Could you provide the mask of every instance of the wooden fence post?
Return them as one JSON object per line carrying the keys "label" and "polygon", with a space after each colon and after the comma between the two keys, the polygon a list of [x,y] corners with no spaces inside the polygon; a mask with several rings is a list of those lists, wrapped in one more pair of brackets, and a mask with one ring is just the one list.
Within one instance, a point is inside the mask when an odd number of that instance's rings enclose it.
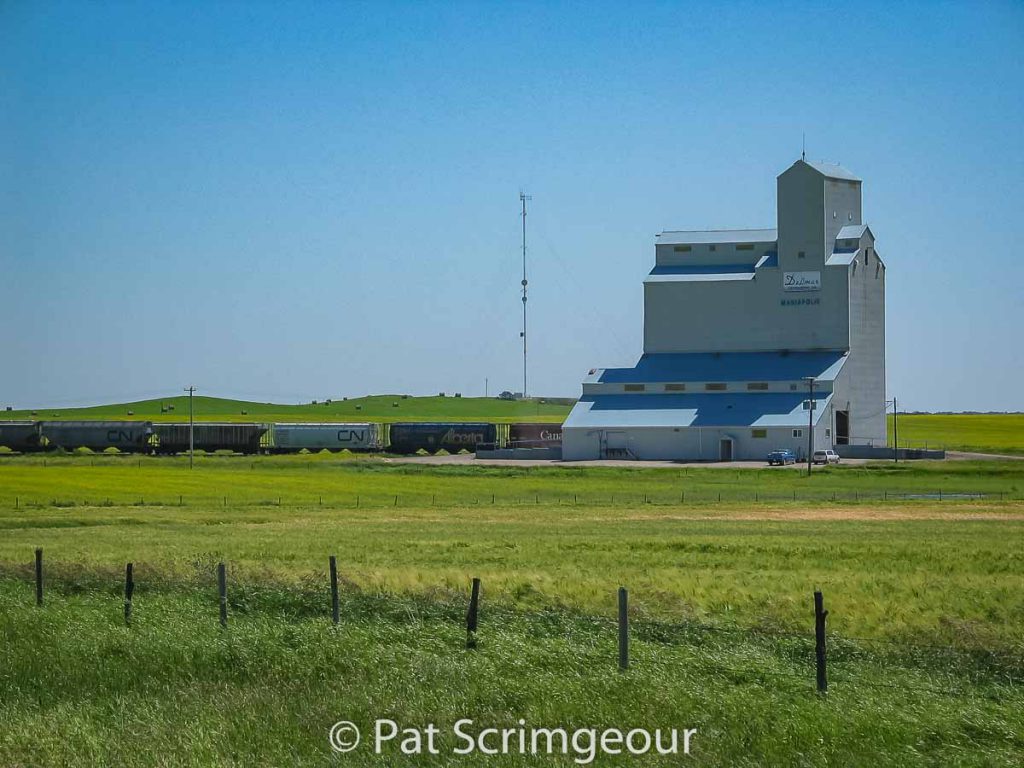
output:
{"label": "wooden fence post", "polygon": [[226,566],[222,561],[217,568],[219,597],[220,603],[220,622],[221,626],[226,628],[227,624],[227,585]]}
{"label": "wooden fence post", "polygon": [[43,551],[40,547],[35,550],[35,567],[36,589],[36,603],[40,608],[43,604]]}
{"label": "wooden fence post", "polygon": [[618,646],[619,666],[620,670],[626,670],[629,665],[629,636],[628,603],[628,593],[626,587],[620,587],[618,591]]}
{"label": "wooden fence post", "polygon": [[124,616],[126,625],[131,626],[132,610],[132,602],[134,589],[133,568],[133,563],[129,562],[126,566],[125,579],[124,604]]}
{"label": "wooden fence post", "polygon": [[472,585],[471,598],[466,618],[467,626],[467,637],[466,648],[469,649],[475,648],[477,644],[476,635],[478,624],[478,614],[481,582],[479,578],[473,578]]}
{"label": "wooden fence post", "polygon": [[332,612],[332,620],[334,625],[338,625],[340,620],[339,611],[339,603],[336,556],[331,555],[329,559],[330,580],[331,590]]}
{"label": "wooden fence post", "polygon": [[826,620],[828,613],[823,607],[823,596],[821,591],[815,591],[814,596],[815,618],[815,639],[816,673],[817,690],[824,695],[827,691],[826,654]]}

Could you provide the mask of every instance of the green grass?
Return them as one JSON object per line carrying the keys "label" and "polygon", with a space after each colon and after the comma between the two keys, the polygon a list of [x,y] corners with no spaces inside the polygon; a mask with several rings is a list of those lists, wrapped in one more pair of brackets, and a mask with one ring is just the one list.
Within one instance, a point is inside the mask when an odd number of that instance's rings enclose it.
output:
{"label": "green grass", "polygon": [[[329,553],[338,554],[352,583],[360,588],[421,595],[462,589],[471,576],[485,577],[491,597],[525,609],[565,607],[584,612],[606,612],[620,582],[636,588],[639,607],[657,617],[735,621],[747,625],[795,627],[806,621],[805,600],[815,586],[827,586],[844,608],[835,617],[853,633],[898,634],[914,629],[943,642],[974,634],[987,641],[1016,643],[1024,617],[1020,549],[1024,534],[1020,514],[1024,467],[1015,462],[872,465],[823,469],[809,478],[794,470],[671,470],[441,467],[297,456],[264,459],[206,458],[191,472],[184,460],[73,457],[56,460],[24,457],[0,460],[0,563],[25,563],[36,545],[45,547],[55,567],[86,575],[96,570],[106,578],[126,560],[143,561],[153,578],[189,584],[198,570],[222,558],[233,563],[241,577],[292,583],[320,572]],[[945,497],[958,492],[985,492],[986,499],[966,501],[882,500],[885,494],[932,494],[941,489]],[[912,615],[887,623],[904,605],[914,605]],[[1008,622],[988,620],[1000,605]],[[941,577],[948,588],[930,591],[928,585]]]}
{"label": "green grass", "polygon": [[[572,758],[452,758],[449,738],[438,756],[373,755],[365,749],[340,759],[327,748],[326,731],[337,720],[350,719],[365,728],[377,717],[447,727],[463,716],[491,726],[634,727],[696,727],[694,765],[1017,765],[1024,753],[1024,554],[1024,466],[1016,462],[951,462],[828,468],[808,478],[793,470],[432,467],[320,455],[268,458],[202,457],[192,472],[183,460],[105,456],[4,457],[0,472],[0,765],[574,765]],[[830,615],[830,693],[824,700],[813,691],[812,590],[822,589]],[[615,594],[620,584],[630,588],[634,666],[625,674],[615,670]],[[470,578],[483,579],[480,648],[467,653],[462,622]],[[342,627],[330,627],[326,568],[329,554],[337,554],[342,586]],[[988,492],[975,500],[879,500],[885,493],[939,489]],[[218,628],[215,566],[229,563],[231,617],[227,631]],[[127,560],[136,567],[135,622],[123,627],[120,590]],[[32,551],[45,548],[46,600],[43,609],[33,607]],[[604,758],[602,765],[676,765],[686,758]]]}
{"label": "green grass", "polygon": [[[942,448],[953,450],[1024,455],[1024,413],[1009,414],[901,414],[898,421],[899,429],[899,442],[900,446]],[[893,438],[893,417],[889,415],[889,431],[890,445]]]}
{"label": "green grass", "polygon": [[432,466],[395,462],[385,458],[321,453],[273,457],[197,456],[196,471],[188,471],[188,457],[142,457],[126,455],[83,454],[8,456],[0,458],[0,505],[59,502],[72,504],[135,503],[141,498],[147,503],[176,504],[182,495],[187,503],[220,503],[227,496],[229,505],[276,502],[307,504],[321,499],[332,505],[351,506],[359,494],[363,506],[391,505],[396,494],[402,507],[438,504],[475,505],[494,501],[506,504],[539,502],[553,504],[608,505],[648,501],[657,504],[716,502],[783,501],[821,501],[842,500],[883,501],[885,495],[983,493],[1019,498],[1024,492],[1024,462],[909,462],[817,467],[809,478],[801,466],[748,469],[693,467],[649,469],[640,464],[626,467],[506,466]]}
{"label": "green grass", "polygon": [[[495,398],[407,397],[400,395],[378,395],[315,404],[288,405],[252,402],[201,396],[194,397],[195,419],[205,421],[317,422],[336,421],[362,421],[385,422],[408,421],[478,421],[496,423],[529,421],[561,423],[568,414],[573,401],[559,398],[533,398],[521,401],[503,401]],[[18,410],[0,414],[3,419],[111,420],[128,419],[173,422],[188,419],[188,396],[79,408],[39,408],[32,410]],[[172,404],[175,410],[161,410]]]}
{"label": "green grass", "polygon": [[[811,640],[676,630],[642,622],[634,623],[631,670],[617,671],[612,622],[557,613],[511,613],[483,605],[478,649],[465,651],[460,603],[423,602],[393,597],[346,596],[338,630],[308,608],[324,594],[305,594],[304,613],[287,610],[300,593],[279,596],[275,607],[246,605],[244,595],[233,600],[228,630],[218,629],[214,595],[210,589],[137,595],[134,626],[121,624],[119,598],[111,591],[51,595],[43,610],[29,606],[25,589],[0,581],[0,635],[6,654],[0,673],[0,764],[11,765],[150,766],[155,765],[285,765],[572,766],[574,757],[452,757],[457,742],[447,735],[456,719],[472,718],[479,727],[516,727],[521,717],[528,726],[578,728],[697,728],[691,758],[598,758],[597,765],[790,765],[899,766],[1018,765],[1024,748],[1024,693],[1006,680],[1011,669],[938,653],[913,656],[841,641],[832,646],[832,682],[827,700],[814,694]],[[376,757],[366,743],[374,719],[391,717],[405,727],[436,723],[442,730],[438,756],[403,757],[395,747]],[[364,745],[344,758],[332,754],[326,740],[330,725],[341,719],[354,721],[364,731]]]}

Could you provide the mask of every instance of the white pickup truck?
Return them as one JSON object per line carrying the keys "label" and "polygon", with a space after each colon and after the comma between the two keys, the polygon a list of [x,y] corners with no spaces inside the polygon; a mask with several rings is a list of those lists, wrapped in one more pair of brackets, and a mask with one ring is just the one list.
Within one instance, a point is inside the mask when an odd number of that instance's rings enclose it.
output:
{"label": "white pickup truck", "polygon": [[812,460],[814,464],[829,464],[833,463],[838,464],[840,461],[840,456],[833,450],[830,449],[826,450],[815,450],[812,455]]}

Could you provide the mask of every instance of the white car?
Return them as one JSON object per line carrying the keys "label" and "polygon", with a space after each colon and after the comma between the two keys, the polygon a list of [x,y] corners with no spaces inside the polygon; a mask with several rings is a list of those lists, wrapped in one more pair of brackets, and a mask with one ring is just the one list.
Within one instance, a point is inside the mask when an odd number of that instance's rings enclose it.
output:
{"label": "white car", "polygon": [[829,464],[833,463],[838,464],[840,461],[840,456],[833,450],[830,449],[826,450],[818,450],[813,452],[812,457],[813,464]]}

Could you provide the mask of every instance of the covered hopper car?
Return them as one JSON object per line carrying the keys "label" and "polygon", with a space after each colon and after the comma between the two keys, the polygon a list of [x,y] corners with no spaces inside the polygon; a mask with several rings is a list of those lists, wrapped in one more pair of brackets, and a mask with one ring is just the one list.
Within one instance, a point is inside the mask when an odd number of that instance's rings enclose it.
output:
{"label": "covered hopper car", "polygon": [[24,452],[39,450],[42,446],[38,422],[32,421],[5,421],[0,423],[0,447],[5,447],[13,451]]}
{"label": "covered hopper car", "polygon": [[42,445],[49,449],[59,448],[67,450],[86,448],[96,451],[102,451],[112,447],[125,452],[144,452],[148,450],[153,428],[152,422],[140,421],[40,421],[38,425],[40,432]]}
{"label": "covered hopper car", "polygon": [[393,423],[390,428],[390,452],[402,454],[411,454],[422,450],[433,453],[442,449],[455,454],[461,450],[475,451],[479,444],[494,444],[497,439],[497,430],[495,424],[481,423],[454,423],[439,422],[435,423]]}
{"label": "covered hopper car", "polygon": [[[267,424],[247,423],[225,423],[195,422],[194,427],[194,449],[208,452],[220,450],[225,450],[242,453],[257,453],[260,449],[261,439],[268,429]],[[162,454],[187,452],[190,447],[190,425],[186,423],[158,423],[153,426],[156,437],[155,451]]]}
{"label": "covered hopper car", "polygon": [[560,447],[562,443],[562,425],[555,423],[514,423],[509,426],[509,431],[506,446],[512,448],[549,448]]}
{"label": "covered hopper car", "polygon": [[269,442],[271,449],[277,452],[296,451],[306,449],[311,451],[347,449],[357,451],[381,450],[382,446],[382,432],[380,425],[371,423],[276,423],[271,425],[271,438]]}

